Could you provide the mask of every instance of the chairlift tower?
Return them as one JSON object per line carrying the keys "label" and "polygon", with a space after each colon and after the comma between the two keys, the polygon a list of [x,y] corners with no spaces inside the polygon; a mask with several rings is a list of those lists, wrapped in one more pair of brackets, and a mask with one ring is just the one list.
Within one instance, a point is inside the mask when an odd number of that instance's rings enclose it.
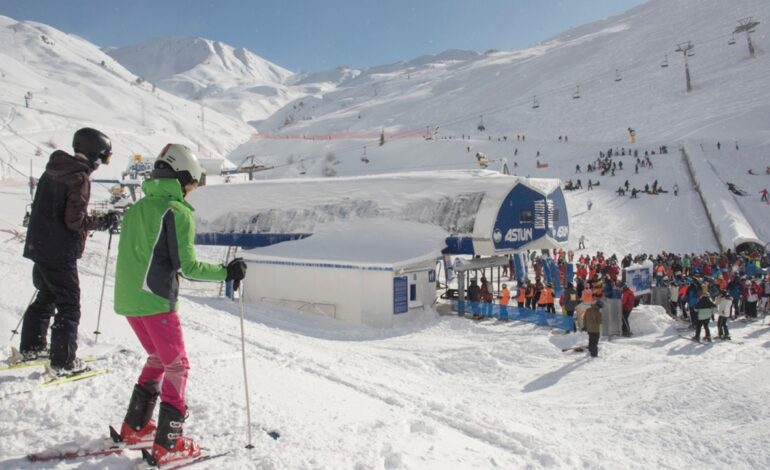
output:
{"label": "chairlift tower", "polygon": [[739,25],[732,34],[746,33],[747,41],[749,52],[749,58],[755,58],[755,50],[751,38],[751,34],[760,23],[756,21],[753,21],[753,17],[748,17],[738,20]]}
{"label": "chairlift tower", "polygon": [[687,92],[692,92],[691,78],[688,61],[687,57],[694,54],[693,50],[694,46],[690,40],[686,43],[679,43],[677,48],[674,52],[682,52],[684,57],[686,77],[686,84]]}

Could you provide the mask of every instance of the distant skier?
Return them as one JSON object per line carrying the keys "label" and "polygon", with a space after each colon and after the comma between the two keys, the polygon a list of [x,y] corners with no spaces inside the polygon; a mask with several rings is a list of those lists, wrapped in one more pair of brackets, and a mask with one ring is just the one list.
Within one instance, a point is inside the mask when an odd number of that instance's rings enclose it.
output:
{"label": "distant skier", "polygon": [[581,235],[579,238],[579,242],[578,249],[585,249],[585,240],[586,240],[584,235]]}
{"label": "distant skier", "polygon": [[760,190],[761,197],[761,201],[764,202],[768,202],[768,189],[766,188],[761,191]]}
{"label": "distant skier", "polygon": [[591,199],[586,200],[587,210],[590,211],[593,205]]}
{"label": "distant skier", "polygon": [[675,183],[672,189],[675,196],[678,196],[679,189],[678,184]]}
{"label": "distant skier", "polygon": [[579,164],[576,165],[576,169],[575,173],[581,173],[581,168]]}
{"label": "distant skier", "polygon": [[[125,317],[149,356],[135,385],[120,433],[123,441],[129,445],[153,441],[151,455],[159,466],[201,455],[200,447],[193,439],[183,436],[183,427],[187,414],[185,391],[189,367],[178,309],[178,277],[180,273],[189,279],[240,282],[245,276],[246,264],[238,257],[226,266],[201,262],[196,259],[194,246],[195,224],[193,209],[184,199],[201,183],[203,171],[196,157],[189,148],[179,144],[167,144],[156,159],[151,177],[142,184],[144,196],[125,213],[118,251],[115,281],[115,312]],[[151,420],[158,396],[162,399],[157,424]]]}
{"label": "distant skier", "polygon": [[52,153],[38,184],[30,216],[23,256],[33,261],[32,280],[39,292],[24,314],[19,348],[24,360],[33,360],[39,357],[49,357],[47,337],[51,317],[54,317],[50,345],[50,366],[57,375],[70,375],[85,371],[87,366],[76,357],[78,327],[81,314],[79,281],[77,263],[83,253],[88,230],[105,230],[112,225],[113,215],[95,217],[87,215],[90,196],[90,175],[101,163],[109,164],[112,153],[111,141],[105,134],[93,128],[82,128],[73,135],[74,156],[60,150]]}

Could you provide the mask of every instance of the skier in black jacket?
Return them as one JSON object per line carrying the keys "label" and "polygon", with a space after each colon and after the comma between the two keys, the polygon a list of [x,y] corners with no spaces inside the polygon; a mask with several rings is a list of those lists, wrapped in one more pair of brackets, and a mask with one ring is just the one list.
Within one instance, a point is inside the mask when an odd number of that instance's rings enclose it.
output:
{"label": "skier in black jacket", "polygon": [[75,132],[73,140],[74,156],[60,150],[52,153],[44,173],[40,178],[32,207],[23,255],[34,262],[32,277],[38,293],[25,312],[20,341],[20,351],[25,361],[47,355],[47,332],[51,317],[54,316],[50,345],[51,368],[59,375],[82,371],[86,367],[76,358],[77,344],[77,333],[80,317],[80,293],[77,262],[84,250],[87,231],[92,230],[106,230],[115,222],[114,215],[95,217],[87,215],[90,196],[90,174],[102,163],[108,164],[112,153],[111,139],[96,129],[84,128]]}

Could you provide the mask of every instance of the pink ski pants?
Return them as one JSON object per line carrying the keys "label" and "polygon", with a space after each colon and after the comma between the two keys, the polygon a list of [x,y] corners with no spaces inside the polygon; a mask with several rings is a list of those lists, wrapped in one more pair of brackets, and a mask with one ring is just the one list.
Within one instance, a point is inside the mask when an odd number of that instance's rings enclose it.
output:
{"label": "pink ski pants", "polygon": [[148,355],[145,365],[137,382],[148,390],[158,389],[161,383],[160,392],[161,401],[171,405],[182,413],[186,414],[185,389],[188,376],[189,362],[186,353],[180,320],[177,312],[172,311],[148,316],[126,318]]}

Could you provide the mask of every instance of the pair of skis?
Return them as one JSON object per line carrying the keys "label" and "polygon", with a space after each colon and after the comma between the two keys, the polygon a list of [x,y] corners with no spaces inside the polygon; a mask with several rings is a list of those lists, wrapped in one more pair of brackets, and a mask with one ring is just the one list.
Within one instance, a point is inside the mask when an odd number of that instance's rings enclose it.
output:
{"label": "pair of skis", "polygon": [[[50,450],[26,455],[27,459],[33,462],[44,462],[108,456],[122,454],[127,451],[141,451],[143,459],[141,463],[137,465],[137,470],[156,469],[170,470],[188,467],[198,463],[208,461],[228,455],[230,451],[212,453],[203,448],[201,455],[191,458],[182,459],[162,465],[157,465],[150,451],[153,444],[152,440],[144,441],[134,445],[128,445],[124,442],[119,433],[114,427],[109,426],[110,437],[104,439],[104,447],[100,449],[90,449],[82,448],[65,451],[59,450]],[[263,429],[265,433],[275,441],[280,437],[280,432],[273,430]]]}

